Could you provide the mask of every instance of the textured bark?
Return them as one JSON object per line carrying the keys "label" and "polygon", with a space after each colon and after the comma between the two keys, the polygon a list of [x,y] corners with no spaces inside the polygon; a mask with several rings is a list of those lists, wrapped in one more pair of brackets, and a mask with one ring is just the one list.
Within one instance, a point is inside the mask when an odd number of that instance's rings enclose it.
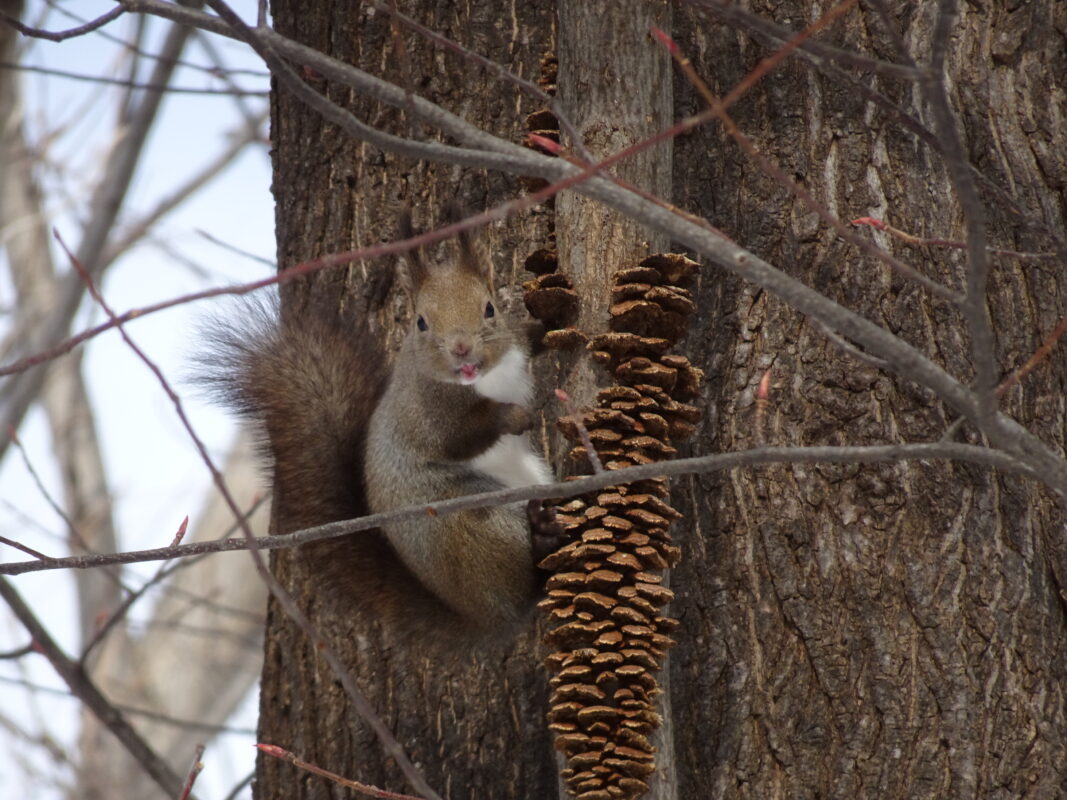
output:
{"label": "textured bark", "polygon": [[[555,794],[556,771],[544,722],[545,686],[538,667],[537,636],[530,633],[506,652],[472,652],[450,663],[397,646],[373,621],[332,617],[299,553],[279,553],[274,559],[275,572],[339,651],[396,737],[438,792],[447,797],[546,797]],[[284,92],[275,96],[272,118],[279,254],[282,266],[396,237],[398,213],[409,203],[418,227],[441,219],[446,202],[456,197],[473,211],[519,193],[515,179],[436,165],[414,164],[353,141],[322,122]],[[478,71],[470,63],[402,33],[393,37],[388,20],[364,6],[278,2],[273,9],[277,30],[335,56],[402,83],[508,138],[520,140],[524,115],[536,109],[531,101],[517,97],[514,87]],[[288,747],[318,765],[381,787],[403,789],[405,783],[365,724],[355,715],[334,676],[300,631],[270,602],[259,739]],[[503,10],[495,3],[479,2],[457,6],[423,1],[397,4],[402,12],[535,81],[542,55],[551,45],[552,21],[546,9],[519,7]],[[283,291],[284,313],[334,313],[338,305],[357,317],[363,312],[366,268],[394,266],[377,264],[334,270]],[[546,238],[542,212],[487,231],[500,283],[515,286],[526,254],[517,244]],[[316,798],[336,796],[336,789],[281,762],[260,758],[256,787],[257,798]],[[342,89],[325,85],[326,94],[373,124],[407,135],[421,125]],[[385,314],[368,321],[370,334],[394,341],[406,324],[399,301]],[[285,530],[289,512],[279,500],[275,510],[275,530]]]}
{"label": "textured bark", "polygon": [[[682,797],[1059,797],[1067,780],[1064,701],[1063,513],[1039,485],[962,465],[902,464],[877,466],[784,466],[689,479],[684,509],[698,515],[675,579],[681,643],[672,656],[676,744]],[[691,339],[693,361],[707,368],[708,414],[699,451],[725,451],[757,445],[753,396],[764,370],[775,370],[765,433],[768,444],[851,444],[935,440],[952,420],[951,412],[922,392],[841,351],[799,315],[758,290],[707,269],[699,295],[704,317]],[[1042,228],[1063,235],[1067,129],[1063,123],[1066,19],[1056,4],[990,4],[981,9],[964,3],[946,67],[970,162],[1018,200],[1021,218],[984,190],[991,245],[1032,252],[1053,249]],[[875,110],[854,87],[793,61],[767,78],[731,112],[755,143],[842,219],[873,215],[920,236],[963,239],[962,217],[941,158],[891,115]],[[675,142],[675,199],[760,255],[900,335],[965,379],[971,375],[967,338],[958,312],[834,237],[806,207],[762,174],[715,124]],[[997,362],[1005,374],[1025,361],[1066,312],[1061,271],[1048,262],[996,258],[988,302],[997,330]],[[675,23],[701,74],[723,95],[770,50],[742,34],[687,12]],[[1065,360],[1056,356],[1008,394],[1003,407],[1063,452]],[[877,12],[865,5],[820,39],[888,60],[900,59]],[[935,4],[892,3],[892,22],[921,66],[928,62]],[[964,260],[955,250],[913,248],[887,238],[891,252],[952,287],[963,286]],[[849,69],[858,81],[883,92],[930,128],[931,117],[910,85]],[[754,3],[753,10],[797,30],[814,19],[812,6]],[[698,111],[701,101],[679,80],[677,105],[683,115]]]}
{"label": "textured bark", "polygon": [[[672,124],[671,57],[648,33],[653,26],[670,33],[672,12],[666,2],[599,0],[559,4],[559,98],[562,111],[569,117],[590,159],[598,161],[644,140]],[[646,256],[667,250],[668,243],[636,222],[573,192],[564,192],[556,201],[555,223],[561,271],[570,276],[581,301],[578,328],[590,336],[607,331],[611,288],[615,271],[635,266]],[[672,141],[667,141],[623,161],[611,170],[616,177],[669,202],[671,198]],[[673,759],[673,733],[669,671],[664,671],[659,680],[663,693],[658,710],[664,721],[651,740],[659,752],[647,797],[662,800],[677,798]],[[579,407],[592,407],[597,390],[612,382],[612,377],[594,366],[587,352],[583,350],[561,360],[567,368],[559,380]],[[577,144],[564,140],[573,149]]]}
{"label": "textured bark", "polygon": [[[677,534],[686,556],[672,577],[682,626],[669,662],[677,797],[1054,797],[1067,780],[1063,515],[1040,485],[963,465],[902,465],[782,466],[677,481],[674,498],[689,520]],[[849,354],[784,305],[708,266],[702,276],[688,354],[705,370],[706,420],[693,452],[727,451],[756,445],[754,391],[765,369],[774,367],[764,438],[771,444],[855,444],[936,440],[953,418],[933,397]],[[543,718],[543,682],[529,638],[506,655],[447,665],[397,651],[373,625],[323,615],[314,579],[291,552],[275,557],[276,572],[337,644],[399,740],[445,797],[550,797],[557,791]],[[948,54],[948,85],[971,163],[1015,199],[1020,212],[985,187],[990,243],[1017,250],[1050,251],[1049,230],[1063,238],[1067,135],[1063,118],[1067,18],[1057,3],[964,5]],[[894,115],[874,107],[854,85],[792,60],[759,83],[731,112],[755,143],[842,219],[872,215],[921,236],[963,239],[961,212],[941,157]],[[757,253],[893,331],[966,380],[972,373],[965,328],[957,310],[839,240],[810,210],[755,166],[716,124],[674,142],[672,180],[655,187]],[[517,192],[511,179],[407,162],[349,141],[283,95],[274,107],[275,186],[282,265],[391,237],[396,211],[410,199],[422,221],[456,190],[475,208]],[[272,602],[262,697],[261,736],[329,769],[387,787],[404,786],[322,662]],[[403,35],[408,61],[399,58],[386,22],[365,10],[284,3],[273,9],[280,32],[397,80],[515,140],[531,106],[514,89]],[[996,361],[1005,374],[1026,360],[1067,311],[1056,263],[1000,257],[994,261],[988,303],[997,328]],[[455,12],[424,0],[401,6],[426,24],[531,78],[551,39],[546,10],[474,2]],[[770,48],[684,5],[675,9],[674,31],[699,71],[721,95],[734,86]],[[609,247],[628,258],[638,229],[559,199],[561,268],[578,277],[615,267],[586,257]],[[1064,361],[1054,357],[1005,397],[1004,408],[1061,451],[1066,428]],[[862,6],[819,38],[891,61],[900,59],[884,19]],[[293,314],[325,303],[360,309],[363,268],[354,266],[292,289],[285,301]],[[543,211],[490,233],[506,278],[516,278],[522,255],[546,241]],[[335,796],[322,782],[269,759],[259,764],[258,798]],[[921,65],[928,61],[935,5],[898,2],[888,19]],[[962,286],[966,263],[953,249],[918,249],[886,238],[890,251],[952,287]],[[932,120],[914,85],[849,68],[856,81],[880,91],[929,129]],[[561,92],[582,128],[580,99],[599,93],[611,70],[565,79],[568,51],[561,49]],[[407,132],[409,122],[343,90],[325,89],[373,124]],[[753,2],[753,11],[799,30],[825,8]],[[675,117],[696,112],[702,102],[683,79],[674,77]],[[632,141],[620,130],[588,131],[587,145],[598,153]],[[381,335],[395,335],[392,318],[371,321]],[[589,11],[575,26],[611,19]]]}

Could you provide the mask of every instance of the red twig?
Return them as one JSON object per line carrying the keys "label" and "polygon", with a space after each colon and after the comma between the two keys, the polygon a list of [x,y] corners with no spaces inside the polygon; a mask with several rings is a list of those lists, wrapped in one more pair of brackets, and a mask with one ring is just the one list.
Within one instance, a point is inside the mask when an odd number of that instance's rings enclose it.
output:
{"label": "red twig", "polygon": [[[377,244],[351,251],[323,256],[280,271],[276,275],[256,281],[189,294],[127,312],[79,334],[49,349],[0,367],[0,377],[20,372],[63,355],[85,341],[133,319],[193,301],[227,295],[241,295],[323,269],[394,254],[404,253],[414,248],[435,243],[458,233],[508,216],[539,204],[562,191],[585,181],[628,157],[709,122],[743,96],[751,87],[795,50],[805,40],[832,22],[858,0],[845,0],[820,19],[798,34],[783,48],[764,59],[727,95],[716,103],[715,107],[680,122],[644,140],[621,150],[595,164],[579,165],[582,171],[531,194],[501,204],[482,213],[409,239]],[[691,220],[692,216],[671,208],[672,212]],[[711,227],[705,222],[700,223],[705,227]]]}
{"label": "red twig", "polygon": [[764,429],[766,412],[769,405],[770,392],[771,386],[771,377],[773,368],[768,368],[765,372],[760,381],[757,389],[755,403],[755,419],[754,421],[756,440],[759,445],[763,445],[765,440]]}
{"label": "red twig", "polygon": [[194,760],[188,774],[181,794],[177,800],[188,800],[194,784],[204,766],[201,760],[205,749],[204,744],[198,744],[195,749],[194,754]]}
{"label": "red twig", "polygon": [[1017,383],[1039,365],[1049,354],[1055,346],[1060,338],[1067,330],[1067,317],[1064,317],[1046,338],[1041,345],[1027,361],[1002,381],[996,388],[996,394],[999,398],[1010,388]]}
{"label": "red twig", "polygon": [[751,159],[755,161],[763,171],[789,190],[845,240],[884,263],[891,268],[922,285],[933,293],[955,303],[960,299],[958,294],[899,260],[870,242],[853,234],[845,224],[814,198],[808,190],[790,177],[776,164],[759,151],[737,126],[727,112],[725,101],[719,101],[708,85],[697,73],[691,62],[678,45],[663,31],[653,27],[652,33],[667,49],[683,73],[709,106],[709,112],[719,119],[724,129]]}
{"label": "red twig", "polygon": [[557,388],[554,393],[576,425],[579,436],[595,474],[599,475],[604,472],[603,467],[596,450],[592,442],[587,429],[582,421],[581,415],[567,392],[562,389]]}
{"label": "red twig", "polygon": [[300,768],[329,780],[339,785],[349,788],[366,795],[384,800],[422,800],[417,797],[385,790],[343,777],[301,759],[291,752],[277,745],[261,743],[257,743],[255,747],[265,754],[288,762]]}
{"label": "red twig", "polygon": [[[967,245],[964,241],[933,238],[925,238],[916,236],[896,228],[877,218],[871,217],[862,217],[849,221],[852,226],[867,226],[890,234],[910,244],[918,246],[945,247],[960,249],[965,249]],[[1025,252],[991,247],[987,247],[987,252],[992,254],[1001,255],[1030,260],[1040,260],[1056,258],[1056,254],[1049,252]]]}

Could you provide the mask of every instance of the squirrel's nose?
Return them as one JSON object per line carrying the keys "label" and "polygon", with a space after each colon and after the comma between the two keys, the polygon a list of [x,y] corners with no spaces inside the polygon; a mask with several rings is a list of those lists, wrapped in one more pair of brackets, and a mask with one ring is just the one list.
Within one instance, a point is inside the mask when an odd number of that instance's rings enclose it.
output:
{"label": "squirrel's nose", "polygon": [[452,350],[453,355],[458,358],[465,358],[471,351],[470,345],[464,342],[458,342],[453,345]]}

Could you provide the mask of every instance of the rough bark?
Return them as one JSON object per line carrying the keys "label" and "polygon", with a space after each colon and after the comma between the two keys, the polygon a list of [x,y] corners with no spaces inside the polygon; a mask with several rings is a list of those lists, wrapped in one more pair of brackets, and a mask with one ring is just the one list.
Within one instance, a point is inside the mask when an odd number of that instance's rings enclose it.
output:
{"label": "rough bark", "polygon": [[[670,33],[672,10],[667,2],[607,1],[559,4],[559,102],[582,142],[562,142],[595,162],[651,137],[673,123],[672,65],[668,53],[649,36],[652,26]],[[628,218],[576,193],[565,192],[556,199],[555,225],[561,271],[570,276],[581,301],[577,327],[588,336],[607,331],[611,288],[615,271],[636,266],[646,256],[668,250],[668,241]],[[670,203],[671,195],[673,143],[669,140],[621,162],[611,170],[616,177]],[[665,721],[651,738],[658,752],[647,798],[658,800],[677,798],[673,756],[673,732],[669,670],[660,676],[661,695],[658,711]],[[597,390],[612,382],[612,377],[594,366],[587,352],[582,350],[561,359],[565,369],[558,381],[580,408],[592,407]]]}
{"label": "rough bark", "polygon": [[[960,465],[912,464],[871,467],[785,466],[689,479],[685,509],[698,515],[674,581],[683,628],[671,663],[681,797],[1053,797],[1065,782],[1064,644],[1062,511],[1039,485]],[[943,405],[842,350],[797,314],[759,291],[708,269],[699,294],[705,315],[691,339],[694,362],[705,365],[709,417],[696,450],[725,451],[757,445],[754,394],[764,370],[773,368],[773,392],[765,425],[768,444],[865,443],[935,440],[953,419]],[[1048,4],[993,4],[982,9],[964,3],[946,68],[971,163],[1017,199],[1022,216],[984,190],[991,244],[1030,252],[1053,249],[1042,228],[1064,234],[1064,16]],[[755,143],[843,220],[871,214],[920,236],[963,239],[961,213],[941,158],[892,115],[874,109],[854,86],[794,62],[768,77],[731,112]],[[703,216],[751,249],[920,347],[957,375],[971,375],[967,340],[959,313],[837,239],[805,206],[755,168],[716,124],[675,143],[675,202]],[[1024,362],[1065,314],[1061,272],[1046,262],[999,257],[994,263],[988,303],[997,328],[997,362],[1005,373]],[[741,33],[688,12],[676,24],[698,69],[722,95],[770,51]],[[1055,357],[1008,394],[1003,406],[1063,451],[1065,361]],[[823,40],[888,60],[900,58],[873,3],[849,14]],[[893,3],[890,20],[919,64],[928,63],[935,4]],[[952,250],[916,248],[885,238],[891,252],[955,288],[963,284],[964,259]],[[859,82],[878,89],[930,128],[932,120],[911,85],[848,69]],[[753,10],[797,30],[814,19],[808,5],[754,3]],[[677,81],[678,107],[686,115],[702,105],[690,87]]]}
{"label": "rough bark", "polygon": [[[538,667],[535,635],[527,635],[507,652],[473,653],[448,664],[396,646],[372,621],[331,617],[300,554],[280,553],[273,559],[275,572],[337,648],[394,734],[439,793],[450,798],[498,796],[545,797],[555,793],[555,767],[543,721],[545,689]],[[447,201],[457,197],[475,211],[519,192],[515,179],[408,162],[359,144],[309,114],[300,103],[282,92],[275,94],[272,121],[280,266],[288,266],[322,254],[347,250],[396,236],[398,214],[409,203],[419,227],[440,219]],[[278,2],[272,9],[277,30],[328,53],[403,83],[515,141],[522,135],[521,120],[536,106],[517,96],[514,87],[480,71],[454,54],[442,52],[402,31],[394,37],[387,19],[364,6]],[[271,601],[261,699],[260,740],[283,745],[322,767],[383,787],[403,789],[405,784],[366,725],[355,715],[335,678],[300,630]],[[552,21],[546,9],[478,2],[457,7],[424,1],[397,4],[402,12],[535,81],[541,57],[551,44]],[[283,290],[283,313],[335,313],[338,306],[357,318],[362,308],[367,268],[383,265],[354,265]],[[500,283],[515,286],[526,253],[519,244],[546,238],[542,213],[536,213],[487,232]],[[322,779],[304,775],[286,763],[260,758],[256,787],[258,798],[317,798],[335,795]],[[404,134],[421,125],[339,88],[320,85],[328,95],[372,123]],[[398,302],[379,318],[364,321],[372,334],[394,342],[405,324]],[[285,530],[288,510],[277,503],[274,530]]]}
{"label": "rough bark", "polygon": [[[688,515],[683,565],[672,575],[682,627],[669,663],[678,797],[1054,797],[1065,783],[1063,515],[1040,485],[962,465],[915,465],[774,467],[677,481],[674,500]],[[689,355],[706,370],[706,417],[695,453],[739,449],[757,444],[754,393],[764,370],[773,366],[773,390],[763,432],[770,444],[857,444],[935,440],[954,419],[933,398],[844,351],[783,304],[708,267],[702,277]],[[341,649],[389,725],[440,793],[450,797],[553,797],[556,784],[542,717],[543,684],[529,640],[491,663],[439,664],[396,651],[382,631],[320,614],[314,578],[290,552],[275,556],[276,572]],[[1066,13],[1051,4],[963,6],[946,67],[970,162],[1016,199],[1019,211],[983,187],[992,244],[1023,251],[1050,251],[1049,230],[1064,236],[1067,130],[1063,120]],[[854,85],[793,60],[765,78],[731,113],[757,145],[842,219],[874,215],[921,236],[960,239],[964,223],[941,157],[893,114],[874,107]],[[957,310],[844,243],[787,190],[758,170],[715,124],[674,142],[673,199],[757,253],[900,335],[966,380],[972,373],[965,327]],[[472,208],[516,192],[507,178],[406,162],[348,141],[284,95],[275,99],[273,130],[281,265],[390,237],[396,210],[410,200],[423,215],[459,187]],[[386,787],[403,785],[304,636],[270,605],[260,735],[330,769]],[[406,36],[406,62],[383,19],[367,11],[283,3],[273,9],[280,32],[396,79],[516,140],[526,109],[513,90]],[[988,305],[997,328],[996,360],[1005,374],[1026,359],[1065,314],[1060,273],[1048,262],[1001,257],[994,262]],[[426,24],[533,78],[552,25],[542,9],[502,10],[484,2],[445,12],[428,1],[401,6]],[[921,64],[928,62],[935,4],[894,3],[886,20],[873,6],[855,9],[820,38],[885,60],[899,60],[889,25]],[[675,34],[716,92],[731,88],[770,51],[767,45],[683,6],[675,10]],[[1065,442],[1064,362],[1055,358],[1006,395],[1004,407],[1061,451]],[[288,307],[313,313],[317,304],[361,305],[362,271],[358,266],[291,289]],[[262,761],[257,797],[332,797],[323,783],[276,761]],[[883,243],[898,256],[954,288],[962,285],[967,262],[952,249],[918,249],[888,238]],[[512,267],[547,234],[539,213],[491,233],[499,259]],[[932,119],[914,85],[848,68],[855,81],[878,90],[929,129]],[[560,233],[563,255],[578,264],[612,226],[591,210]],[[752,9],[797,30],[825,11],[789,1]],[[408,122],[363,100],[325,88],[370,122],[403,131]],[[694,113],[702,102],[683,78],[674,78],[676,117]],[[393,319],[375,319],[376,331],[393,333]]]}

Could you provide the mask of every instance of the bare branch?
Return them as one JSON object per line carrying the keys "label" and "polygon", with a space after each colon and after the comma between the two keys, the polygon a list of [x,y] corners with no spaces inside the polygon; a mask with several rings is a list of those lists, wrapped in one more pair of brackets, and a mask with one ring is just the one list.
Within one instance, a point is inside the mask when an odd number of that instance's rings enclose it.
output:
{"label": "bare branch", "polygon": [[275,745],[260,743],[255,746],[261,751],[273,757],[284,760],[299,768],[324,778],[336,784],[353,790],[361,794],[383,800],[420,800],[410,795],[401,794],[388,791],[346,778],[317,766],[300,758],[290,751]]}
{"label": "bare branch", "polygon": [[24,24],[18,19],[0,11],[0,21],[28,37],[44,39],[55,42],[60,42],[70,38],[81,36],[101,28],[121,16],[127,10],[121,6],[117,6],[99,17],[79,26],[63,31],[54,32],[30,27]]}
{"label": "bare branch", "polygon": [[939,0],[939,10],[933,34],[931,63],[923,73],[921,86],[934,118],[939,138],[942,143],[945,162],[951,176],[965,221],[968,263],[965,298],[960,306],[970,335],[971,358],[975,372],[974,387],[976,398],[973,420],[980,430],[987,433],[997,425],[995,386],[997,379],[994,336],[986,302],[986,288],[988,280],[988,259],[985,230],[985,213],[974,185],[969,163],[964,150],[955,115],[951,108],[944,83],[945,58],[950,35],[958,14],[955,0]]}
{"label": "bare branch", "polygon": [[160,93],[227,97],[232,96],[252,96],[265,97],[269,96],[269,90],[247,90],[234,86],[216,89],[211,88],[179,87],[97,75],[91,75],[52,68],[8,62],[0,62],[0,68],[45,75],[67,79],[104,85],[120,86],[131,89],[159,91]]}
{"label": "bare branch", "polygon": [[[732,26],[743,30],[775,47],[780,47],[795,36],[796,32],[761,17],[735,4],[713,0],[686,0],[689,4],[698,7],[710,15],[726,22]],[[919,71],[912,65],[899,65],[862,55],[814,40],[807,40],[799,46],[800,51],[855,69],[871,71],[887,77],[913,81],[919,77]]]}
{"label": "bare branch", "polygon": [[[228,734],[244,736],[255,736],[256,729],[206,723],[200,720],[182,719],[166,714],[121,703],[112,703],[114,707],[130,717],[137,717],[190,731],[196,731],[211,734]],[[39,693],[79,700],[77,696],[66,690],[28,682],[23,680],[0,676],[0,682],[23,688],[30,692]],[[37,652],[29,645],[32,651]]]}
{"label": "bare branch", "polygon": [[708,85],[701,78],[674,42],[664,34],[654,31],[661,42],[665,44],[676,62],[722,124],[725,130],[760,168],[780,185],[788,189],[843,239],[867,254],[876,258],[902,275],[918,283],[934,294],[954,303],[958,303],[963,299],[959,294],[916,270],[869,241],[854,234],[847,224],[834,215],[805,188],[785,173],[779,166],[757,149],[738,127]]}
{"label": "bare branch", "polygon": [[[87,205],[92,211],[77,250],[77,259],[95,275],[102,267],[100,258],[126,194],[152,124],[155,120],[163,95],[161,91],[149,90],[144,95],[134,114],[129,120],[121,142],[112,152],[103,172],[107,177],[97,188]],[[23,352],[34,353],[49,347],[65,338],[84,292],[84,286],[77,274],[72,274],[60,285],[53,311],[23,344]],[[0,389],[0,399],[5,407],[0,429],[17,429],[30,406],[37,397],[45,378],[43,370],[16,377]],[[182,25],[172,25],[165,37],[158,61],[149,82],[156,85],[169,84],[178,57],[191,31]],[[0,459],[6,450],[8,441],[0,437]]]}
{"label": "bare branch", "polygon": [[[287,548],[433,514],[437,516],[473,509],[531,500],[571,497],[610,486],[656,477],[669,477],[785,463],[871,463],[936,460],[963,461],[1040,480],[1040,476],[1030,467],[1012,455],[985,447],[949,442],[866,446],[766,447],[648,464],[552,484],[500,490],[398,509],[350,520],[334,522],[293,533],[256,538],[255,547],[261,550]],[[62,558],[34,561],[0,563],[0,575],[13,575],[57,569],[88,569],[115,564],[136,563],[186,557],[211,552],[225,552],[250,549],[245,540],[224,539],[123,553]]]}
{"label": "bare branch", "polygon": [[33,638],[37,648],[46,657],[73,694],[110,730],[137,762],[168,795],[175,796],[182,790],[182,781],[136,732],[128,723],[121,712],[104,697],[77,664],[68,658],[8,581],[0,576],[0,595]]}

